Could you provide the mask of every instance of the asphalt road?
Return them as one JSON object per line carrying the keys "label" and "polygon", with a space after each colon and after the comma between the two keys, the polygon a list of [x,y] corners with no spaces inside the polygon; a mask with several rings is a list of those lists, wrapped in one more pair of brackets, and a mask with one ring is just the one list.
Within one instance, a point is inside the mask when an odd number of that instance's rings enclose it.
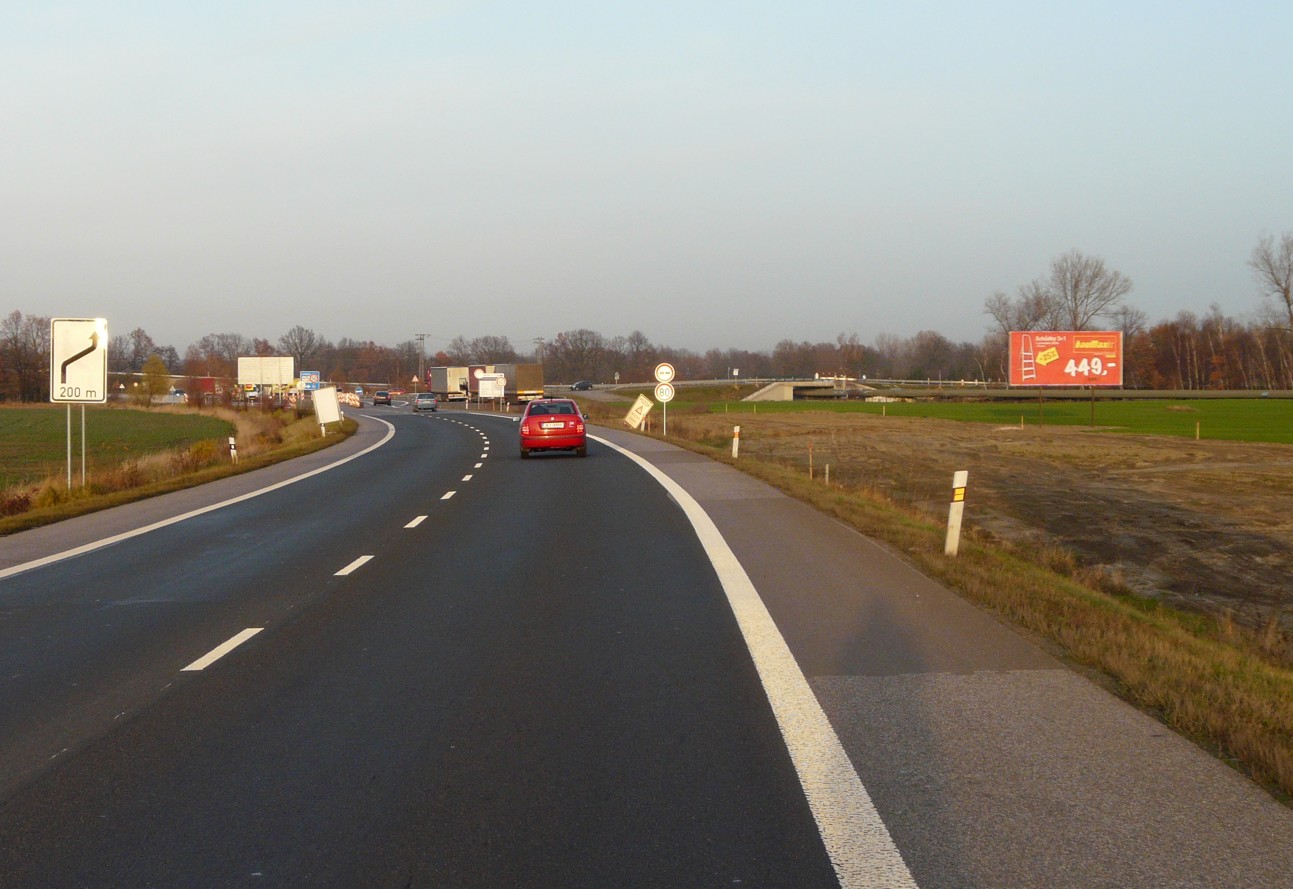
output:
{"label": "asphalt road", "polygon": [[[660,443],[602,430],[588,457],[518,460],[513,418],[451,410],[416,417],[400,407],[370,410],[359,437],[327,453],[223,483],[0,540],[0,885],[6,886],[1066,886],[1292,886],[1293,814],[1233,771],[1097,688],[867,540],[734,471]],[[29,562],[277,484],[281,487],[28,570]],[[635,464],[616,445],[638,451],[650,466]]]}

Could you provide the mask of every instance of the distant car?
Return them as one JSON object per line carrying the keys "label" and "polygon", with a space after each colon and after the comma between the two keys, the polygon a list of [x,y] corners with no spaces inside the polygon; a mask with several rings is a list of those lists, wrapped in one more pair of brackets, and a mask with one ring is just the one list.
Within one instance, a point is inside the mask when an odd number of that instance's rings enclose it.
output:
{"label": "distant car", "polygon": [[373,405],[375,406],[379,404],[390,405],[392,404],[392,400],[390,392],[383,390],[379,390],[374,393],[373,400]]}
{"label": "distant car", "polygon": [[520,455],[523,459],[530,457],[532,452],[543,450],[570,450],[580,457],[587,456],[587,440],[585,419],[576,403],[569,399],[545,398],[529,401],[521,418],[519,435]]}
{"label": "distant car", "polygon": [[402,388],[393,388],[389,390],[390,395],[395,396],[399,396],[407,394],[406,390]]}
{"label": "distant car", "polygon": [[434,411],[438,411],[438,400],[435,394],[431,393],[418,393],[414,395],[413,406],[413,410],[418,411],[427,410]]}
{"label": "distant car", "polygon": [[585,391],[593,389],[594,385],[591,381],[585,380],[580,380],[570,386],[570,391]]}

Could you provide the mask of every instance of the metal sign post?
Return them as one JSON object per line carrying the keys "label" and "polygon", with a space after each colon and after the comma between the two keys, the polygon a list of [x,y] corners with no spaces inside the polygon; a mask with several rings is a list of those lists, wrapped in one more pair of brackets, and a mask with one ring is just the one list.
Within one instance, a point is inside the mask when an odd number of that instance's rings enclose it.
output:
{"label": "metal sign post", "polygon": [[675,376],[675,369],[670,363],[662,363],[656,366],[654,374],[658,384],[655,389],[656,399],[662,403],[662,434],[667,438],[667,403],[674,398],[675,392],[672,382]]}

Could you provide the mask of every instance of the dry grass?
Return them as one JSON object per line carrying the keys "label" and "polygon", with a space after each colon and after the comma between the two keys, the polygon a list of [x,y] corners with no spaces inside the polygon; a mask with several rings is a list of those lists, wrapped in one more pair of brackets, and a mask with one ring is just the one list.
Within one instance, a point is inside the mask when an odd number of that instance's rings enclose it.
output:
{"label": "dry grass", "polygon": [[[202,440],[185,447],[129,459],[87,474],[85,486],[76,484],[69,490],[65,475],[52,476],[32,485],[15,486],[0,492],[0,535],[11,533],[256,469],[330,446],[352,433],[356,427],[354,421],[345,421],[341,435],[319,436],[319,427],[312,416],[298,418],[292,413],[241,412],[218,408],[210,413],[234,425],[239,462],[233,465],[226,440]],[[192,412],[191,408],[157,408],[164,412]]]}
{"label": "dry grass", "polygon": [[[730,458],[730,424],[670,414],[670,439],[756,476],[898,550],[924,572],[1053,645],[1070,660],[1108,675],[1122,697],[1156,714],[1170,726],[1216,752],[1286,799],[1293,795],[1293,674],[1289,641],[1276,618],[1257,630],[1237,624],[1229,614],[1210,616],[1184,612],[1131,593],[1114,572],[1083,567],[1070,550],[1029,539],[1011,541],[970,527],[955,559],[943,555],[944,525],[927,511],[898,504],[872,484],[824,485],[820,475],[810,481],[802,460],[788,461],[746,450],[743,437],[740,464]],[[825,451],[833,447],[829,438],[814,443]],[[791,437],[795,432],[782,427],[776,434]],[[947,493],[940,485],[936,495],[945,502]],[[807,452],[806,441],[795,446]]]}

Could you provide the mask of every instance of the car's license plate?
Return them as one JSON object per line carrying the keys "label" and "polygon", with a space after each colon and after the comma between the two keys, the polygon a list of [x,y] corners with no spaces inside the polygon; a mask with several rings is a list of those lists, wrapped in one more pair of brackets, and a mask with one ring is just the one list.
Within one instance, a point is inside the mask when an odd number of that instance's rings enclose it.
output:
{"label": "car's license plate", "polygon": [[564,421],[556,421],[554,422],[545,422],[541,424],[541,428],[546,429],[559,429],[564,428],[565,424]]}

